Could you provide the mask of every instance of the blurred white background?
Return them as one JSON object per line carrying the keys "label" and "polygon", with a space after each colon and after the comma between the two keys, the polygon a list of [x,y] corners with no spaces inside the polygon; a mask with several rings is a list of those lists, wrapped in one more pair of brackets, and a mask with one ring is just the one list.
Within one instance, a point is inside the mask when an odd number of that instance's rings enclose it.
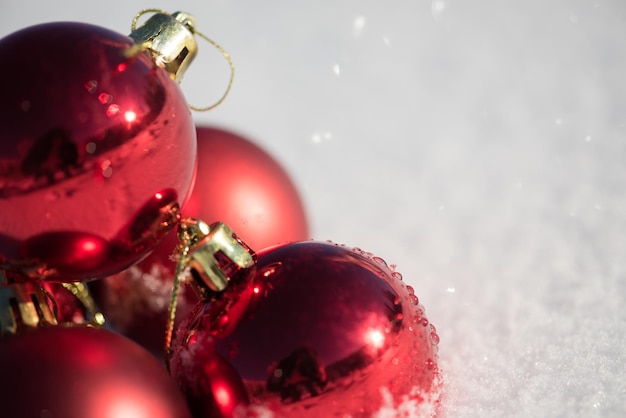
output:
{"label": "blurred white background", "polygon": [[[313,238],[339,242],[369,250],[395,264],[415,290],[441,335],[440,364],[445,376],[444,412],[448,417],[505,416],[624,416],[626,410],[626,169],[626,3],[621,0],[474,0],[202,1],[68,1],[2,0],[0,7],[0,36],[39,22],[65,20],[90,22],[127,34],[135,12],[148,7],[187,11],[197,17],[198,29],[224,46],[233,56],[237,73],[232,93],[219,109],[194,115],[198,123],[226,128],[248,136],[269,151],[289,172],[301,192],[311,222]],[[200,55],[182,83],[191,103],[204,106],[220,96],[230,74],[221,55],[202,42]]]}

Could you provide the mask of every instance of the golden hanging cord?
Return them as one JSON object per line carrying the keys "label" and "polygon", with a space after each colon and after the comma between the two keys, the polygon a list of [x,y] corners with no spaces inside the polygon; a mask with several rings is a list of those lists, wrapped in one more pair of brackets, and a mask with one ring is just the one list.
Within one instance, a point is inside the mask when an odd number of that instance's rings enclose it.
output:
{"label": "golden hanging cord", "polygon": [[[176,12],[171,15],[160,9],[151,8],[142,10],[136,14],[132,21],[131,28],[132,32],[130,36],[139,43],[139,49],[149,49],[159,54],[162,52],[159,47],[155,50],[152,46],[156,39],[162,36],[168,43],[173,37],[177,43],[186,36],[181,34],[176,29],[172,30],[171,26],[164,20],[175,20],[185,28],[192,35],[196,35],[200,37],[217,49],[225,58],[230,68],[230,78],[226,89],[222,96],[212,105],[205,107],[199,107],[192,105],[188,105],[192,110],[199,111],[208,111],[213,109],[221,104],[229,94],[233,83],[235,72],[234,64],[230,55],[226,50],[217,43],[202,33],[197,31],[195,27],[195,19],[192,15],[182,12]],[[175,79],[179,82],[186,67],[196,53],[195,43],[193,46],[189,45],[183,47],[183,53],[181,54],[174,54],[173,58],[177,60],[181,59],[181,55],[183,60],[189,56],[189,59],[182,66],[180,62],[174,64],[174,69],[171,73]],[[149,32],[141,33],[141,28],[137,29],[137,23],[140,17],[148,13],[155,13],[155,16],[149,19],[147,23],[152,19],[157,17],[156,25],[156,34],[154,28],[150,28]],[[169,43],[166,47],[170,47]]]}
{"label": "golden hanging cord", "polygon": [[169,362],[171,355],[171,346],[179,295],[180,288],[180,284],[183,278],[184,271],[187,267],[185,261],[188,257],[190,246],[182,242],[179,255],[180,258],[177,264],[175,273],[173,286],[168,309],[168,315],[166,324],[165,341],[164,351],[166,367],[169,371]]}

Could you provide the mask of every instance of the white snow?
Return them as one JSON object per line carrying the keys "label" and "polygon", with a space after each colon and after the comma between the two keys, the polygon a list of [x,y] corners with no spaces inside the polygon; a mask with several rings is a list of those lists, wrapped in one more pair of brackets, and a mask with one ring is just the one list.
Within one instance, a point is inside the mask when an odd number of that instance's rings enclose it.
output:
{"label": "white snow", "polygon": [[[276,1],[251,2],[178,0],[175,7],[196,15],[199,30],[219,42],[232,54],[237,73],[231,96],[216,111],[193,115],[199,123],[219,125],[251,137],[273,154],[291,173],[305,200],[314,238],[356,245],[396,264],[423,303],[440,336],[440,365],[444,373],[443,415],[451,417],[495,417],[510,416],[609,417],[626,415],[626,70],[626,5],[625,1],[541,0],[512,0]],[[144,7],[174,7],[166,1],[11,1],[2,3],[0,34],[4,35],[24,26],[51,20],[86,20],[127,34],[133,14]],[[208,44],[201,43],[200,55],[181,84],[191,103],[203,106],[219,98],[228,80],[228,66]]]}

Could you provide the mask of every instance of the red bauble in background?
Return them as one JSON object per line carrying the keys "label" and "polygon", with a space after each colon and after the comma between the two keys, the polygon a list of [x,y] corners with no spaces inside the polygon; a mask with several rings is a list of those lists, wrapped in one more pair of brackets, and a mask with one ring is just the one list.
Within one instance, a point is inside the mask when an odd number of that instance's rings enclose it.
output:
{"label": "red bauble in background", "polygon": [[[395,408],[415,414],[432,413],[439,395],[437,356],[439,338],[412,289],[401,281],[401,276],[382,260],[360,250],[328,243],[300,242],[259,252],[256,267],[241,271],[233,277],[225,291],[198,305],[181,326],[173,346],[173,354],[170,364],[173,375],[190,401],[195,417],[213,417],[209,409],[201,410],[202,402],[220,404],[216,386],[221,388],[221,393],[232,393],[245,407],[245,397],[239,394],[239,385],[245,386],[251,411],[269,411],[276,417],[370,417],[376,413]],[[212,362],[227,361],[236,372],[239,381],[229,374],[226,380],[222,373],[213,374]],[[230,382],[230,392],[215,384],[212,379]],[[221,413],[229,418],[232,408]]]}
{"label": "red bauble in background", "polygon": [[[198,166],[194,188],[182,214],[210,223],[218,220],[229,224],[245,242],[253,248],[262,248],[308,238],[307,220],[302,202],[294,185],[285,171],[276,160],[256,144],[234,133],[220,129],[198,126]],[[170,258],[178,242],[175,232],[171,233],[147,259],[119,274],[90,284],[95,298],[110,324],[119,331],[156,353],[162,353],[166,314],[176,263]],[[197,299],[187,287],[178,310],[181,316],[190,311]]]}
{"label": "red bauble in background", "polygon": [[189,190],[193,175],[196,152],[195,132],[189,109],[177,85],[166,71],[155,64],[147,52],[129,52],[133,42],[130,38],[96,26],[77,23],[49,23],[20,30],[0,40],[0,92],[0,214],[0,257],[19,265],[43,263],[55,280],[77,280],[107,276],[131,265],[152,250],[174,224],[162,223],[171,217],[170,207],[183,202]]}
{"label": "red bauble in background", "polygon": [[1,416],[9,418],[19,417],[112,418],[128,417],[139,418],[186,418],[190,417],[184,398],[161,364],[142,348],[125,338],[105,330],[85,327],[50,327],[29,330],[0,340],[0,406]]}
{"label": "red bauble in background", "polygon": [[184,211],[184,215],[200,219],[208,223],[220,220],[229,225],[243,241],[253,248],[262,249],[270,246],[309,238],[307,222],[303,205],[297,190],[286,172],[274,158],[254,143],[236,134],[223,130],[205,127],[197,127],[198,145],[198,170],[193,191]]}

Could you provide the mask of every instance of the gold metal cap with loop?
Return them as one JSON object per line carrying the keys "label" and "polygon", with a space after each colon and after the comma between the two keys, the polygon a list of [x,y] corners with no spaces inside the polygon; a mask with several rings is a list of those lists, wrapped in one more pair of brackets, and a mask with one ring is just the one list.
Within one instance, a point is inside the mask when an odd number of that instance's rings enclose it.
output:
{"label": "gold metal cap with loop", "polygon": [[213,294],[221,292],[226,289],[231,279],[241,270],[253,267],[256,262],[256,253],[236,235],[230,227],[222,222],[216,222],[210,225],[200,220],[188,217],[181,220],[178,229],[178,236],[180,243],[176,254],[178,259],[170,303],[165,340],[165,356],[168,367],[171,353],[171,345],[181,280],[185,270],[189,270],[194,280],[190,283],[200,298],[208,298]]}
{"label": "gold metal cap with loop", "polygon": [[0,287],[0,336],[17,333],[24,328],[32,328],[44,325],[57,325],[57,321],[48,302],[49,295],[41,286],[35,283],[27,282],[17,284],[13,284],[6,287]]}
{"label": "gold metal cap with loop", "polygon": [[206,297],[208,291],[221,292],[226,288],[230,279],[239,269],[253,267],[256,257],[252,251],[226,224],[219,222],[209,225],[199,219],[187,218],[180,223],[178,234],[180,241],[189,247],[188,257],[186,264],[199,286],[199,296]]}
{"label": "gold metal cap with loop", "polygon": [[150,17],[141,27],[135,28],[137,20],[145,11],[136,16],[133,21],[132,30],[129,36],[136,42],[138,48],[142,50],[149,50],[155,62],[167,70],[170,74],[171,78],[180,83],[185,71],[196,56],[198,48],[194,37],[195,25],[195,17],[183,12],[176,12],[170,15],[159,12]]}
{"label": "gold metal cap with loop", "polygon": [[[218,50],[228,62],[231,72],[229,82],[225,91],[220,99],[210,106],[204,107],[189,106],[192,110],[201,111],[208,111],[220,105],[229,93],[233,83],[234,75],[234,65],[229,53],[214,41],[196,30],[196,20],[192,15],[179,11],[171,14],[159,9],[145,9],[136,14],[132,23],[130,37],[137,43],[127,51],[127,55],[132,56],[147,50],[151,53],[154,62],[168,71],[172,79],[180,83],[185,72],[197,54],[198,47],[194,36],[199,36]],[[142,26],[137,27],[138,18],[148,13],[155,13]]]}
{"label": "gold metal cap with loop", "polygon": [[[73,326],[78,325],[99,327],[104,325],[105,321],[103,314],[99,311],[85,284],[81,283],[48,283],[24,281],[19,283],[14,283],[0,288],[0,337],[10,334],[16,334],[26,329],[58,325]],[[59,308],[53,294],[51,294],[50,286],[57,286],[55,293],[62,291],[70,293],[80,305],[81,309],[81,320],[74,318],[68,323],[60,323],[58,314]]]}

